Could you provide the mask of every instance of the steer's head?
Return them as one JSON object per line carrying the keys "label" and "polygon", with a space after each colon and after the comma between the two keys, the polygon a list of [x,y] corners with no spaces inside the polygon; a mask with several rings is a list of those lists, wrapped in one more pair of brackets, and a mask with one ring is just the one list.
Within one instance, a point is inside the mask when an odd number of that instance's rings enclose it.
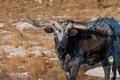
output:
{"label": "steer's head", "polygon": [[48,33],[53,33],[54,34],[55,46],[57,53],[65,53],[66,52],[66,48],[69,35],[70,36],[74,36],[78,33],[78,29],[85,30],[92,28],[96,23],[97,22],[99,18],[92,22],[86,25],[81,25],[80,22],[76,22],[68,20],[62,21],[49,22],[40,24],[35,22],[35,21],[31,19],[27,14],[26,17],[31,24],[37,27],[44,27],[44,31]]}

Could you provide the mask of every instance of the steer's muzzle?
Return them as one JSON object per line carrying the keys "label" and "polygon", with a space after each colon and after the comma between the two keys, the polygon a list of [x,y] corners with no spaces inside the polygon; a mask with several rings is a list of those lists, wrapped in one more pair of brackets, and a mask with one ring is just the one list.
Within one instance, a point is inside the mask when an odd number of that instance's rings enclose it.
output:
{"label": "steer's muzzle", "polygon": [[58,52],[61,53],[65,53],[66,49],[65,51],[65,48],[60,46],[58,49]]}

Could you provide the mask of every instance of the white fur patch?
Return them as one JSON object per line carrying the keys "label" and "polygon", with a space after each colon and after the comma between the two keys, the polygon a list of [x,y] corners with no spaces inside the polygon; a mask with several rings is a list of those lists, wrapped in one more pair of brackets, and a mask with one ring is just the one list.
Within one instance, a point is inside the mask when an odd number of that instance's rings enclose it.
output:
{"label": "white fur patch", "polygon": [[66,74],[68,77],[70,73],[68,72],[66,72]]}
{"label": "white fur patch", "polygon": [[64,35],[62,29],[61,31],[55,30],[56,33],[58,37],[59,42],[60,41],[62,41]]}

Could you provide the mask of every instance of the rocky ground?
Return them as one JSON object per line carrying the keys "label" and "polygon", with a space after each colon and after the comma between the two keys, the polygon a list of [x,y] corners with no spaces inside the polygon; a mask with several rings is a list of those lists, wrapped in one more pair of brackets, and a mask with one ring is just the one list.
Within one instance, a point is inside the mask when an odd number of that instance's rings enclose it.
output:
{"label": "rocky ground", "polygon": [[[54,42],[52,34],[46,34],[43,29],[39,29],[35,27],[28,23],[24,16],[25,13],[27,13],[34,19],[40,22],[62,20],[69,19],[81,21],[89,21],[99,16],[104,17],[114,17],[119,23],[120,21],[120,4],[119,6],[120,1],[118,0],[111,1],[107,0],[103,0],[103,2],[98,2],[98,0],[47,0],[0,0],[0,42],[0,80],[66,80],[65,75],[65,74],[61,68],[57,57],[54,48]],[[94,66],[82,65],[78,74],[77,79],[78,80],[103,80],[103,72],[101,76],[97,76],[89,75],[87,74],[93,74],[93,73],[97,74],[98,70],[95,72],[92,71],[92,73],[84,74],[88,70],[92,69],[96,67],[100,67],[102,65],[99,63]],[[101,67],[99,70],[101,71]]]}

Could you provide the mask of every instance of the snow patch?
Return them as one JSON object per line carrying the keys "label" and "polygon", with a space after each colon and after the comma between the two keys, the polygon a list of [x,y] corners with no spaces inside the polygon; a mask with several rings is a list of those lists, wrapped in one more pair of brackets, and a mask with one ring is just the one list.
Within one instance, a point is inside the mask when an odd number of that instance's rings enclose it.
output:
{"label": "snow patch", "polygon": [[17,69],[24,69],[26,67],[24,66],[17,66]]}
{"label": "snow patch", "polygon": [[1,49],[5,51],[5,53],[9,53],[9,56],[7,57],[17,56],[21,56],[22,58],[25,54],[25,52],[23,48],[21,47],[23,46],[18,46],[17,48],[13,46],[7,45],[2,45],[4,46],[0,46],[0,50]]}
{"label": "snow patch", "polygon": [[50,60],[54,61],[55,60],[60,60],[57,58],[50,58]]}
{"label": "snow patch", "polygon": [[44,80],[42,79],[38,78],[40,79],[37,80]]}
{"label": "snow patch", "polygon": [[5,26],[4,23],[0,23],[0,28],[3,28]]}
{"label": "snow patch", "polygon": [[37,46],[32,46],[32,49],[37,50],[39,49],[40,50],[45,54],[51,54],[52,52],[47,49],[48,48]]}
{"label": "snow patch", "polygon": [[60,19],[67,18],[71,18],[71,16],[64,15],[62,16],[52,16],[53,19],[57,18]]}
{"label": "snow patch", "polygon": [[15,26],[16,26],[17,30],[21,31],[22,33],[23,29],[35,28],[32,24],[25,22],[19,22],[12,25]]}
{"label": "snow patch", "polygon": [[118,11],[120,11],[120,8],[117,8]]}
{"label": "snow patch", "polygon": [[13,47],[15,46],[7,45],[3,45],[1,46],[0,47],[0,51],[4,51],[7,55],[8,53],[8,56],[9,58],[17,56],[23,57],[28,54],[32,54],[36,56],[43,56],[43,54],[48,55],[54,53],[52,52],[46,48],[44,47],[39,46],[35,46],[35,45],[30,48],[29,48],[25,50],[23,47],[24,46]]}
{"label": "snow patch", "polygon": [[8,75],[17,77],[26,78],[24,77],[29,77],[29,74],[30,72],[16,73],[14,73],[10,72],[12,73],[7,73]]}
{"label": "snow patch", "polygon": [[27,50],[25,51],[29,54],[31,54],[40,56],[44,54],[47,55],[52,54],[52,52],[47,49],[47,48],[39,46],[33,46]]}
{"label": "snow patch", "polygon": [[[96,67],[96,68],[88,70],[88,71],[83,74],[85,74],[90,76],[103,77],[105,76],[104,73],[103,67]],[[113,75],[112,70],[110,73],[110,77],[114,76]],[[117,71],[117,77],[120,77],[118,73]]]}
{"label": "snow patch", "polygon": [[37,1],[35,2],[42,3],[42,0],[34,0]]}
{"label": "snow patch", "polygon": [[3,30],[5,31],[1,30],[0,33],[5,34],[12,34],[13,32],[9,30]]}
{"label": "snow patch", "polygon": [[71,16],[66,15],[58,16],[52,16],[48,11],[47,15],[42,16],[44,15],[38,15],[37,21],[38,20],[42,20],[40,21],[47,19],[52,19],[50,18],[55,19],[61,19],[59,20],[65,19],[69,19],[73,17]]}
{"label": "snow patch", "polygon": [[33,46],[27,50],[25,51],[29,54],[31,54],[39,56],[43,54],[42,53],[40,47],[41,46]]}
{"label": "snow patch", "polygon": [[43,51],[44,54],[51,54],[51,51],[50,51],[46,49],[46,50]]}
{"label": "snow patch", "polygon": [[40,52],[42,51],[36,50],[35,50],[31,52],[31,54],[38,55],[38,56],[43,54]]}

